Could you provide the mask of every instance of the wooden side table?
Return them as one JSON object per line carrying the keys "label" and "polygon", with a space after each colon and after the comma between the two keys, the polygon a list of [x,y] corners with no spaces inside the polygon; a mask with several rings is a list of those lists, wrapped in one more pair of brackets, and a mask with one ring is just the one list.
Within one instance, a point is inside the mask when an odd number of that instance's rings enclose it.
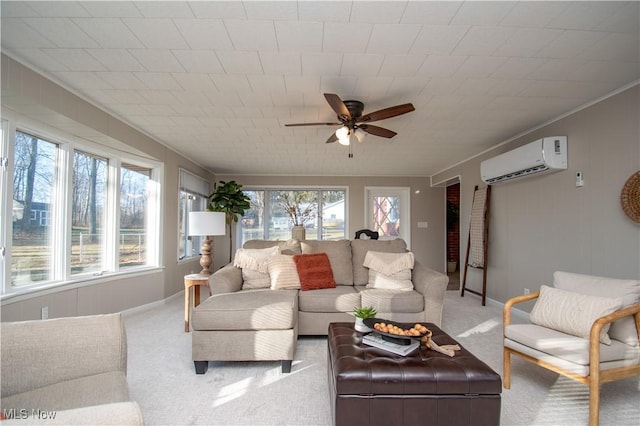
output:
{"label": "wooden side table", "polygon": [[200,301],[200,286],[206,286],[209,290],[210,295],[211,293],[209,283],[209,276],[205,276],[197,274],[192,274],[184,276],[185,294],[185,332],[190,332],[190,318],[191,302],[190,304],[191,287],[193,287],[194,298],[193,303],[194,307],[199,305]]}

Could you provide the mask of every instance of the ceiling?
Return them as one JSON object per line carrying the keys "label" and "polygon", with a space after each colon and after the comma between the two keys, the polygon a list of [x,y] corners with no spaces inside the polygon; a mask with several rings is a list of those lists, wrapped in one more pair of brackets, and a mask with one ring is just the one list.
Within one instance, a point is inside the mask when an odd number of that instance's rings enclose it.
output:
{"label": "ceiling", "polygon": [[[639,2],[557,2],[305,1],[157,1],[1,2],[1,51],[211,171],[224,174],[428,176],[637,81],[640,77]],[[373,123],[399,133],[392,140],[369,135],[362,143],[353,143],[353,158],[348,158],[348,147],[326,141],[337,126],[284,127],[287,123],[336,121],[336,115],[322,94],[335,92],[342,100],[356,99],[365,103],[365,113],[404,103],[413,103],[416,111]]]}

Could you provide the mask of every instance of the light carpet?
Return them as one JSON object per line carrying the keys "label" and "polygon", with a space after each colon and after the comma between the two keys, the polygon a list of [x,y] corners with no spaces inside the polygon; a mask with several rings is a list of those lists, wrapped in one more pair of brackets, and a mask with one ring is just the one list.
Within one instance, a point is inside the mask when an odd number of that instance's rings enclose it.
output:
{"label": "light carpet", "polygon": [[[131,397],[140,404],[147,425],[332,425],[327,378],[327,358],[326,337],[300,337],[291,373],[282,375],[279,362],[210,362],[208,373],[196,376],[191,358],[191,334],[184,331],[183,293],[171,297],[164,302],[124,313],[128,339],[128,375]],[[512,388],[502,392],[502,425],[588,425],[588,390],[586,386],[513,357],[512,362]],[[500,307],[489,305],[482,307],[478,297],[468,294],[462,299],[457,291],[446,291],[442,329],[502,375],[502,315]],[[602,385],[600,424],[605,425],[640,425],[640,379],[633,378]]]}

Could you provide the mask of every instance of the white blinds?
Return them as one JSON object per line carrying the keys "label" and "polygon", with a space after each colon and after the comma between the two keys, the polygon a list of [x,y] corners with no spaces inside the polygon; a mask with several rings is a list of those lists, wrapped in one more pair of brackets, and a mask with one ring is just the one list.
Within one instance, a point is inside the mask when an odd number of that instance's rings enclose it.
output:
{"label": "white blinds", "polygon": [[183,169],[179,169],[179,185],[180,189],[188,192],[206,197],[210,194],[209,183],[205,180]]}

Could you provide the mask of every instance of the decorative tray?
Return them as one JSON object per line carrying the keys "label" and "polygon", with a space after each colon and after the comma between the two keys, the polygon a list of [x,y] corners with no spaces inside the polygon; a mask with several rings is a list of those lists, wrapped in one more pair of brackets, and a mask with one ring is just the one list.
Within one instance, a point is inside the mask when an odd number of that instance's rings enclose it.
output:
{"label": "decorative tray", "polygon": [[[377,318],[369,318],[362,321],[368,327],[372,329],[374,333],[380,334],[382,338],[387,341],[402,345],[408,345],[411,343],[411,339],[420,339],[424,336],[430,336],[431,332],[425,325],[418,323],[403,323]],[[390,327],[396,327],[405,330],[412,330],[416,324],[420,324],[422,329],[418,330],[419,334],[414,334],[410,335],[395,333],[389,331]],[[382,324],[386,325],[386,328],[381,326]],[[379,327],[375,327],[377,323]]]}

